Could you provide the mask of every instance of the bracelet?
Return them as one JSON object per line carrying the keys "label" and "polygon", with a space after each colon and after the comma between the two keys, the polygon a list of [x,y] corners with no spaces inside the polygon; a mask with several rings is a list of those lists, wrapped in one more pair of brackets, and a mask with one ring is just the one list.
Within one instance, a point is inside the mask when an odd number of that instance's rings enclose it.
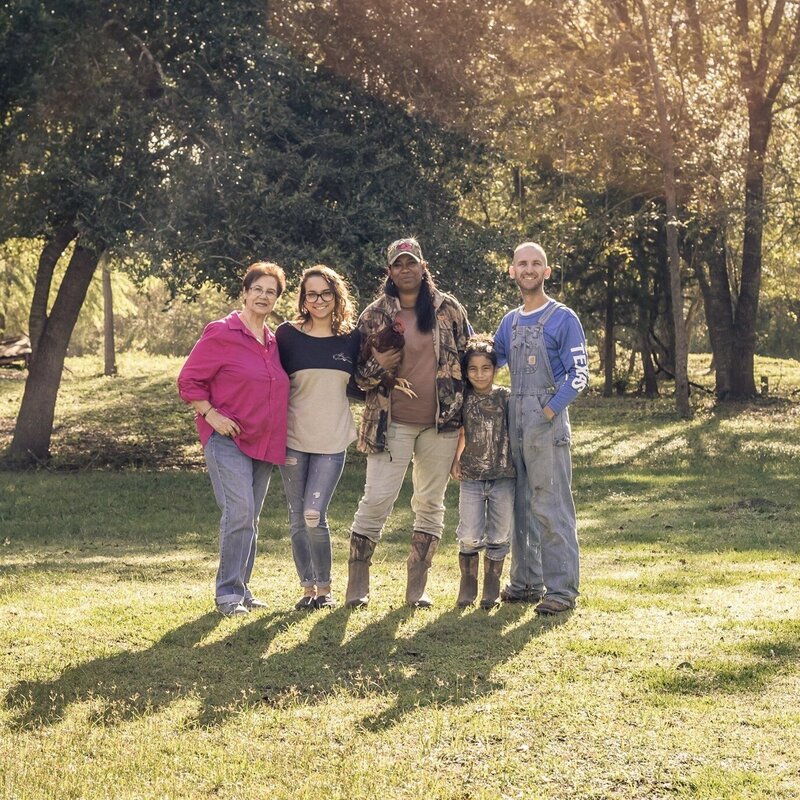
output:
{"label": "bracelet", "polygon": [[201,413],[201,416],[205,419],[207,416],[207,414],[214,410],[213,406],[209,406],[209,407],[206,411],[206,412]]}

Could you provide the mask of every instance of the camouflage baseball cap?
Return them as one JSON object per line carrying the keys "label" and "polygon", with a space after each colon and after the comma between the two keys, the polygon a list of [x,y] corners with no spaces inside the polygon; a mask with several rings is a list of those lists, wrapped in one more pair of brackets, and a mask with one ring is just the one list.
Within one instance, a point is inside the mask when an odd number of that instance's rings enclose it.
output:
{"label": "camouflage baseball cap", "polygon": [[387,257],[388,265],[392,265],[400,255],[406,254],[412,257],[416,262],[421,263],[423,259],[420,246],[416,239],[412,238],[404,238],[395,241],[390,244],[387,251]]}

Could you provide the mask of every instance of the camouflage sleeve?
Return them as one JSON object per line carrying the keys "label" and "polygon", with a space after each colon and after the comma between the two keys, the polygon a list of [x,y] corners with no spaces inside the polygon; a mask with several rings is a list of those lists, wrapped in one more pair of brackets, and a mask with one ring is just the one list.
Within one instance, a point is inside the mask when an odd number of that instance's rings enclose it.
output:
{"label": "camouflage sleeve", "polygon": [[470,323],[465,309],[456,299],[451,297],[453,305],[451,312],[453,320],[453,326],[454,338],[458,352],[461,358],[466,350],[466,344],[468,340],[474,333],[473,329]]}

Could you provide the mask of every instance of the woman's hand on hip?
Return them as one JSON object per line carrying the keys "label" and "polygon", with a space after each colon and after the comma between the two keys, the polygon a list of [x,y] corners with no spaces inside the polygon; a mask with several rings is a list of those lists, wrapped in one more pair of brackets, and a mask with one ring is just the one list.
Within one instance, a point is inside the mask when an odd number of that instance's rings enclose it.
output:
{"label": "woman's hand on hip", "polygon": [[241,430],[238,424],[233,420],[225,416],[215,409],[206,414],[206,419],[215,431],[221,435],[232,437],[240,435]]}

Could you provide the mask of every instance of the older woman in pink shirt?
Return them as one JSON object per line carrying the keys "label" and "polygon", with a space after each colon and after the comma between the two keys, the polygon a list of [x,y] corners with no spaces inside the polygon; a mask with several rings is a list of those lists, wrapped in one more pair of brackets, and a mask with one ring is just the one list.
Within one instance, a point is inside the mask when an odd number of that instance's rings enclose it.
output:
{"label": "older woman in pink shirt", "polygon": [[222,319],[209,323],[188,357],[178,377],[179,396],[196,411],[196,422],[216,500],[221,512],[220,531],[220,560],[216,580],[216,608],[225,616],[244,614],[267,605],[252,595],[249,587],[256,551],[259,515],[266,495],[273,465],[285,463],[289,378],[281,366],[275,337],[264,322],[285,287],[284,271],[277,264],[258,262],[249,267],[243,281],[243,308]]}

